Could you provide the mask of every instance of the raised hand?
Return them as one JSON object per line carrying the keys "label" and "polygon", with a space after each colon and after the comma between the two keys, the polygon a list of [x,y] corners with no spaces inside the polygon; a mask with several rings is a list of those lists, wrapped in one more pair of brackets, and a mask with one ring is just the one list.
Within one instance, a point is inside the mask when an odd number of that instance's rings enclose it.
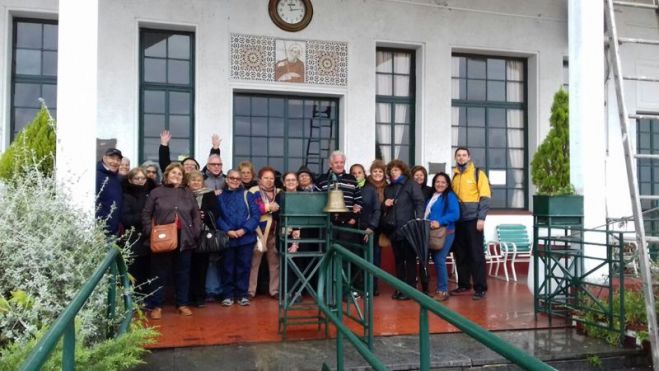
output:
{"label": "raised hand", "polygon": [[171,133],[167,130],[163,130],[160,135],[161,141],[160,140],[162,146],[168,146],[169,143],[172,137]]}
{"label": "raised hand", "polygon": [[215,149],[219,149],[220,145],[222,140],[218,134],[213,134],[212,137],[212,148]]}

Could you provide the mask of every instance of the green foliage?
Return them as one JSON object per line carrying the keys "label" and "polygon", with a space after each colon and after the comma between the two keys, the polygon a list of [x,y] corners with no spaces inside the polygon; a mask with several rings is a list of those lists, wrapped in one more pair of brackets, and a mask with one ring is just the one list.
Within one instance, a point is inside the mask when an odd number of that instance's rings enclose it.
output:
{"label": "green foliage", "polygon": [[589,356],[587,360],[591,366],[596,368],[600,368],[603,366],[603,362],[602,361],[598,355],[591,355],[593,356]]}
{"label": "green foliage", "polygon": [[537,193],[541,195],[565,195],[574,194],[574,190],[570,182],[569,136],[569,103],[568,94],[565,90],[561,89],[555,94],[553,104],[551,110],[552,113],[550,119],[551,129],[543,142],[538,148],[531,163],[532,182],[537,188]]}
{"label": "green foliage", "polygon": [[30,124],[20,131],[14,141],[0,157],[0,179],[9,180],[15,177],[17,173],[24,172],[26,168],[31,168],[34,163],[43,174],[48,175],[53,173],[55,160],[56,142],[55,122],[52,120],[49,111],[43,104],[41,109]]}

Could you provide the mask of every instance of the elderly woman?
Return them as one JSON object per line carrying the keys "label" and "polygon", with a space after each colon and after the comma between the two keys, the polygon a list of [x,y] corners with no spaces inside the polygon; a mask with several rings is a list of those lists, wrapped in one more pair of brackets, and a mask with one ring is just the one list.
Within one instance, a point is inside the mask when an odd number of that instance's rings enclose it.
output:
{"label": "elderly woman", "polygon": [[121,178],[125,178],[128,174],[130,170],[130,159],[126,157],[123,157],[120,164],[118,174]]}
{"label": "elderly woman", "polygon": [[433,196],[434,192],[433,188],[427,185],[428,173],[424,166],[416,166],[411,169],[411,173],[414,181],[419,184],[424,195],[425,201],[428,202],[432,196]]}
{"label": "elderly woman", "polygon": [[[366,184],[362,192],[362,196],[364,201],[364,208],[363,215],[371,215],[371,219],[362,217],[364,221],[360,220],[360,224],[364,229],[368,228],[373,231],[371,238],[373,238],[373,264],[381,268],[381,250],[382,246],[379,245],[381,230],[379,226],[384,199],[384,191],[387,185],[386,176],[386,164],[381,160],[374,160],[370,166]],[[374,278],[373,283],[374,296],[379,296],[378,279]],[[377,207],[373,202],[373,198],[377,203]]]}
{"label": "elderly woman", "polygon": [[217,224],[221,230],[225,231],[229,237],[229,248],[225,251],[222,275],[223,288],[222,295],[223,299],[222,306],[233,306],[235,297],[241,306],[246,306],[250,304],[248,296],[248,289],[250,269],[260,214],[259,208],[255,201],[254,195],[246,190],[242,185],[239,171],[231,169],[227,175],[224,191],[218,197],[220,209],[220,214],[217,220]]}
{"label": "elderly woman", "polygon": [[192,194],[186,187],[183,166],[177,163],[171,163],[164,172],[163,185],[151,191],[142,214],[142,223],[146,236],[150,235],[152,222],[157,225],[173,223],[177,221],[178,239],[178,246],[174,251],[163,253],[152,254],[151,265],[151,274],[156,277],[153,283],[154,292],[148,303],[152,319],[160,319],[164,300],[164,291],[170,274],[175,273],[176,297],[176,305],[180,314],[186,316],[193,315],[188,306],[190,269],[192,250],[196,247],[198,237],[200,233],[201,220],[198,205]]}
{"label": "elderly woman", "polygon": [[298,187],[300,191],[307,192],[313,192],[317,190],[313,181],[313,174],[310,169],[305,166],[301,166],[297,172],[298,181],[299,185]]}
{"label": "elderly woman", "polygon": [[[276,241],[276,237],[277,223],[271,215],[279,210],[279,204],[274,200],[281,189],[275,187],[275,170],[267,166],[260,169],[258,174],[259,180],[259,184],[251,188],[249,191],[254,194],[256,203],[259,207],[260,215],[259,226],[256,231],[258,236],[266,250],[266,257],[268,262],[269,276],[269,293],[271,297],[277,298],[279,290],[279,256]],[[252,259],[248,293],[251,297],[255,297],[257,286],[258,274],[262,258],[263,252],[255,249]]]}
{"label": "elderly woman", "polygon": [[249,189],[257,185],[256,176],[255,170],[253,165],[250,160],[245,160],[240,162],[238,166],[238,170],[240,171],[241,181],[245,189]]}
{"label": "elderly woman", "polygon": [[[202,222],[210,228],[216,226],[215,221],[219,214],[219,207],[217,198],[212,190],[204,186],[203,174],[196,169],[186,173],[187,186],[194,196],[198,206],[201,212]],[[205,303],[206,293],[205,294],[206,282],[206,278],[209,265],[209,253],[195,253],[192,257],[191,265],[190,298],[193,305],[197,307],[203,307]]]}
{"label": "elderly woman", "polygon": [[[410,220],[423,217],[425,200],[419,184],[408,178],[408,167],[402,160],[392,160],[387,166],[387,170],[391,183],[385,188],[384,199],[385,212],[394,214],[395,225],[385,232],[391,240],[395,261],[397,278],[416,288],[417,268],[417,255],[415,250],[399,232],[400,228]],[[409,300],[409,298],[396,290],[391,298],[398,300]]]}
{"label": "elderly woman", "polygon": [[123,196],[123,205],[121,218],[121,222],[124,227],[125,233],[122,240],[130,247],[132,260],[128,267],[129,273],[134,277],[136,292],[143,294],[147,292],[145,285],[147,281],[149,272],[149,261],[150,255],[149,246],[144,237],[143,233],[142,212],[146,203],[148,191],[146,184],[146,176],[143,169],[138,167],[130,170],[122,182]]}
{"label": "elderly woman", "polygon": [[147,178],[147,187],[149,191],[153,189],[161,184],[162,177],[161,170],[157,163],[153,162],[154,161],[147,160],[141,166],[144,171]]}

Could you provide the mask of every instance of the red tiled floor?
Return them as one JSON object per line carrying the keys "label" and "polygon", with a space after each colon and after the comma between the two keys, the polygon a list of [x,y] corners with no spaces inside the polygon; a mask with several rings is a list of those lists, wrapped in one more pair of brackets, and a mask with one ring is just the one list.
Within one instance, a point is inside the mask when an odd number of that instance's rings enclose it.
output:
{"label": "red tiled floor", "polygon": [[[163,318],[158,321],[150,321],[152,325],[157,326],[161,334],[159,341],[150,348],[164,348],[258,342],[272,342],[281,341],[282,337],[278,332],[278,302],[268,297],[256,297],[248,307],[233,306],[227,308],[215,303],[208,304],[205,308],[193,308],[193,317],[180,317],[173,306],[166,306],[163,311]],[[549,324],[546,316],[540,314],[537,320],[534,319],[532,296],[525,283],[526,279],[522,276],[519,283],[507,282],[492,278],[488,280],[489,289],[486,299],[479,301],[472,301],[471,295],[452,297],[444,304],[465,317],[490,330],[503,330],[541,328],[548,328]],[[380,296],[375,298],[374,331],[376,336],[417,334],[419,323],[419,306],[413,301],[395,301],[390,298],[391,290],[387,287],[382,287]],[[324,331],[317,331],[317,325],[289,326],[287,340],[319,339],[324,337]],[[431,333],[456,332],[458,330],[441,319],[431,314]],[[552,326],[564,326],[564,321],[554,319]]]}

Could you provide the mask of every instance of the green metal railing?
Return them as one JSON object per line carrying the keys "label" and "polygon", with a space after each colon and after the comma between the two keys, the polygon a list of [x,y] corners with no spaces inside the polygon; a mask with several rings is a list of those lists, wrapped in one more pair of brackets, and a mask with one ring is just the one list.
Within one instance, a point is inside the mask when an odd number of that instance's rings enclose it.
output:
{"label": "green metal railing", "polygon": [[[420,347],[420,371],[430,370],[430,345],[429,312],[440,317],[490,349],[496,352],[522,368],[529,370],[555,370],[552,367],[529,355],[495,335],[433,300],[424,294],[356,255],[337,243],[331,245],[321,268],[318,290],[318,306],[332,323],[336,326],[338,333],[336,338],[337,356],[337,370],[344,370],[344,336],[375,370],[386,370],[386,366],[374,355],[372,349],[348,328],[343,322],[343,311],[332,308],[332,304],[324,303],[326,287],[325,277],[341,275],[344,261],[354,264],[364,271],[369,273],[398,290],[416,302],[420,305],[419,341]],[[332,285],[329,289],[334,291],[334,297],[341,298],[344,284]],[[343,306],[340,300],[336,306]],[[327,369],[327,365],[323,365],[323,369]]]}
{"label": "green metal railing", "polygon": [[[127,268],[118,247],[111,247],[107,255],[90,278],[83,286],[71,302],[57,319],[46,334],[35,347],[19,370],[39,370],[47,360],[56,347],[60,339],[63,338],[63,345],[62,370],[75,370],[75,317],[93,292],[107,271],[110,270],[111,275],[108,294],[108,308],[107,315],[109,319],[114,319],[116,312],[116,294],[118,278],[124,289],[130,287],[130,282],[128,277]],[[133,316],[133,302],[129,290],[123,290],[122,296],[123,300],[124,317],[119,324],[116,335],[119,336],[125,333],[128,329]],[[114,329],[110,326],[105,334],[109,338],[115,335]]]}

